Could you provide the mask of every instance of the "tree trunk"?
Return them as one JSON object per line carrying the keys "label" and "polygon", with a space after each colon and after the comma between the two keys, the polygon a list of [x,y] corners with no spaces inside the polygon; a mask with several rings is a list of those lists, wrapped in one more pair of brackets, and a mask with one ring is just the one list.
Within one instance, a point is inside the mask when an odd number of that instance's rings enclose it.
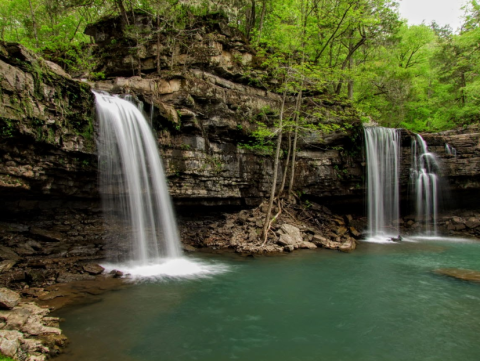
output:
{"label": "tree trunk", "polygon": [[[264,245],[266,241],[268,236],[268,232],[270,221],[271,213],[275,196],[277,177],[279,161],[279,157],[280,153],[282,138],[282,133],[284,110],[287,91],[285,87],[283,94],[280,112],[279,123],[279,131],[277,141],[275,158],[274,163],[274,167],[272,185],[270,195],[269,203],[266,215],[262,235],[263,243]],[[286,77],[285,82],[286,84]]]}
{"label": "tree trunk", "polygon": [[[350,77],[348,81],[348,98],[351,100],[353,100],[353,88],[354,82],[351,76],[352,72],[351,71],[353,67],[353,57],[350,57],[348,67],[350,71],[349,74]],[[350,47],[353,45],[349,44],[349,48]],[[350,50],[351,52],[351,49]]]}
{"label": "tree trunk", "polygon": [[160,52],[160,15],[157,15],[157,50],[156,63],[157,73],[159,76],[161,71]]}
{"label": "tree trunk", "polygon": [[281,185],[278,192],[278,196],[281,196],[282,192],[283,193],[286,182],[287,175],[288,171],[289,163],[291,152],[292,145],[291,136],[291,132],[289,132],[287,136],[288,136],[288,151],[285,163],[284,168],[283,176]]}
{"label": "tree trunk", "polygon": [[256,8],[255,0],[251,0],[251,6],[250,11],[247,12],[246,25],[246,36],[250,41],[250,38],[251,32],[255,25],[256,19],[255,6]]}
{"label": "tree trunk", "polygon": [[267,0],[263,0],[262,7],[260,22],[259,27],[258,37],[257,41],[260,42],[262,32],[263,28],[264,21],[266,10],[266,4]]}
{"label": "tree trunk", "polygon": [[295,171],[296,150],[298,135],[299,122],[302,99],[303,81],[302,82],[302,86],[298,94],[295,109],[296,114],[295,115],[295,126],[294,139],[292,151],[292,157],[291,172],[289,185],[288,192],[289,196],[292,192],[294,183]]}
{"label": "tree trunk", "polygon": [[37,31],[37,25],[35,15],[33,9],[32,3],[31,0],[29,0],[29,4],[32,18],[32,23],[35,39],[36,43],[36,47],[39,48],[39,43]]}
{"label": "tree trunk", "polygon": [[129,24],[128,17],[126,10],[123,3],[123,0],[115,0],[115,3],[122,17],[122,21],[126,24],[128,25]]}

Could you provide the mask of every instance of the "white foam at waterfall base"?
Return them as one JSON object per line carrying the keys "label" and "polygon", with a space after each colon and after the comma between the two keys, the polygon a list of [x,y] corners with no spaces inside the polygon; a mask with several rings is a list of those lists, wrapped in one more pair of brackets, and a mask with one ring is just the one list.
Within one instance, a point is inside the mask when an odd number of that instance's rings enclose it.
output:
{"label": "white foam at waterfall base", "polygon": [[368,237],[364,239],[361,241],[372,243],[379,243],[386,244],[390,243],[393,244],[398,243],[393,241],[392,242],[392,238],[395,238],[399,235],[377,235],[373,236],[366,236]]}
{"label": "white foam at waterfall base", "polygon": [[177,279],[186,278],[190,279],[195,278],[203,278],[227,272],[229,267],[220,263],[207,262],[184,257],[178,258],[159,258],[150,260],[148,263],[128,262],[122,263],[107,263],[102,265],[105,269],[105,274],[115,270],[123,272],[128,278],[136,281],[141,280],[146,280]]}

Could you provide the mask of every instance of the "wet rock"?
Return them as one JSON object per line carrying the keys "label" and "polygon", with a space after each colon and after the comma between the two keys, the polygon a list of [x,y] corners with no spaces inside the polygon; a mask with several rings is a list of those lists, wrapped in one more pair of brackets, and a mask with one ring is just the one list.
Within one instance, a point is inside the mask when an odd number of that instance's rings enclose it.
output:
{"label": "wet rock", "polygon": [[190,245],[184,244],[182,244],[182,249],[186,252],[196,252],[197,250],[196,248]]}
{"label": "wet rock", "polygon": [[101,266],[97,264],[88,264],[84,266],[83,265],[83,270],[87,272],[92,275],[97,275],[101,274],[104,270],[105,269]]}
{"label": "wet rock", "polygon": [[123,277],[124,273],[122,271],[116,270],[112,270],[110,273],[111,276],[112,274],[114,278],[119,278]]}
{"label": "wet rock", "polygon": [[62,272],[58,275],[57,279],[57,283],[66,283],[76,281],[87,280],[91,280],[95,279],[95,277],[91,275],[87,274],[75,274],[67,272]]}
{"label": "wet rock", "polygon": [[20,300],[20,295],[17,293],[13,291],[6,288],[0,288],[0,308],[9,309],[16,307]]}
{"label": "wet rock", "polygon": [[350,252],[356,249],[356,243],[354,239],[350,238],[347,240],[338,247],[339,250],[343,252]]}
{"label": "wet rock", "polygon": [[283,249],[286,252],[293,252],[295,249],[296,248],[292,245],[285,245]]}
{"label": "wet rock", "polygon": [[475,282],[480,283],[480,271],[473,270],[459,269],[438,269],[434,271],[434,272],[438,274],[447,276],[466,281]]}
{"label": "wet rock", "polygon": [[468,227],[470,229],[474,229],[480,226],[480,220],[477,218],[471,217],[473,218],[469,218],[465,223],[466,227]]}
{"label": "wet rock", "polygon": [[351,234],[355,237],[360,237],[361,234],[357,230],[355,227],[351,226],[350,228],[349,226],[349,230]]}

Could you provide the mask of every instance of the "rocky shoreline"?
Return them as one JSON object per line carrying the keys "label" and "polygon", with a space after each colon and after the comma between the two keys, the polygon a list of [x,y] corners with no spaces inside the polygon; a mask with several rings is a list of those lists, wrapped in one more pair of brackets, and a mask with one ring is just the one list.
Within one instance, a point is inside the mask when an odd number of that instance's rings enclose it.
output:
{"label": "rocky shoreline", "polygon": [[264,223],[267,204],[263,203],[258,207],[234,213],[226,213],[212,221],[192,220],[181,222],[182,241],[193,248],[229,249],[241,254],[257,254],[291,252],[298,249],[309,249],[324,248],[349,252],[354,249],[364,227],[364,218],[355,218],[351,215],[342,216],[335,214],[328,208],[313,202],[302,203],[293,197],[288,201],[282,201],[282,206],[276,205],[273,210],[273,214],[278,216],[272,224],[266,243],[260,237]]}
{"label": "rocky shoreline", "polygon": [[27,302],[21,299],[20,294],[6,288],[0,288],[0,352],[4,355],[20,361],[43,361],[52,356],[58,355],[65,346],[67,342],[67,338],[63,335],[59,326],[60,318],[49,316],[50,310],[47,308],[38,306],[33,302]]}

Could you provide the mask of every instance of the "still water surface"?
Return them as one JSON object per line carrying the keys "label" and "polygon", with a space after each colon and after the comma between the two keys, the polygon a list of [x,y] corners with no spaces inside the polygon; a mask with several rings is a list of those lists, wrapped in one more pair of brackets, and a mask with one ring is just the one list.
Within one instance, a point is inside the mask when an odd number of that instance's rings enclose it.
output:
{"label": "still water surface", "polygon": [[451,242],[423,241],[418,243],[390,244],[362,244],[355,252],[348,254],[324,250],[296,252],[285,256],[244,258],[232,254],[216,255],[197,254],[190,258],[227,271],[204,278],[168,279],[138,283],[130,287],[104,295],[101,302],[64,309],[56,314],[66,319],[62,326],[72,345],[57,361],[185,361],[189,360],[212,361],[238,360],[261,361],[306,361],[311,360],[344,361],[422,361],[433,360],[480,361],[480,285],[457,280],[432,273],[433,269],[450,267],[480,270],[480,242]]}

